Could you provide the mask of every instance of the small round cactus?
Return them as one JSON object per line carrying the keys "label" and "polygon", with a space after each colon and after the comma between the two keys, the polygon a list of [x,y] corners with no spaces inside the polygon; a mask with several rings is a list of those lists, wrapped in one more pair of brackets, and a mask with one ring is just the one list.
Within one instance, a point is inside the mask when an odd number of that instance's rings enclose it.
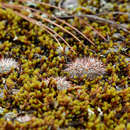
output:
{"label": "small round cactus", "polygon": [[0,61],[0,73],[3,73],[10,72],[11,68],[17,68],[18,66],[17,62],[15,60],[11,58],[2,58]]}
{"label": "small round cactus", "polygon": [[87,76],[87,78],[91,79],[91,80],[95,78],[100,75],[101,75],[105,73],[105,66],[98,58],[90,57],[85,57],[83,58],[78,58],[74,61],[68,64],[67,63],[67,67],[64,71],[69,73],[70,77],[70,78],[74,78],[74,76],[76,76],[80,78],[81,77],[86,74]]}
{"label": "small round cactus", "polygon": [[55,78],[50,78],[45,81],[47,84],[48,85],[50,81],[50,79],[54,79],[56,81],[57,89],[60,90],[65,90],[71,87],[71,83],[65,79],[67,78],[65,77],[57,77]]}

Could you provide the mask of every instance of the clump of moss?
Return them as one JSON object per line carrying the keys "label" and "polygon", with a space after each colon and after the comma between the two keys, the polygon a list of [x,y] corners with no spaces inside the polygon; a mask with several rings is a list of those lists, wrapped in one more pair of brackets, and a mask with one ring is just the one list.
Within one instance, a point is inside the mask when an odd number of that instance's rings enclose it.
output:
{"label": "clump of moss", "polygon": [[[18,71],[13,70],[7,74],[0,75],[0,129],[71,129],[69,130],[78,129],[130,129],[128,113],[129,111],[129,94],[130,88],[128,87],[129,73],[129,49],[128,51],[129,46],[128,42],[129,38],[128,32],[114,27],[109,24],[101,23],[88,19],[75,17],[75,18],[65,20],[69,23],[74,26],[95,43],[94,45],[80,36],[77,37],[82,40],[80,43],[68,34],[62,32],[59,28],[47,23],[45,25],[49,26],[65,39],[68,42],[72,49],[66,45],[63,41],[59,40],[63,50],[59,52],[59,44],[44,30],[40,27],[29,22],[18,16],[10,9],[4,9],[0,7],[0,52],[2,56],[6,58],[9,57],[13,58],[18,61],[19,67]],[[71,83],[71,87],[59,91],[57,87],[57,81],[53,78],[48,85],[45,80],[51,77],[62,77],[66,76],[64,72],[66,65],[73,61],[74,59],[84,57],[90,57],[100,57],[104,65],[105,63],[105,70],[106,74],[103,76],[99,76],[91,80],[90,80],[84,76],[80,79],[73,77],[66,77],[68,82]],[[98,0],[86,1],[88,2],[80,0],[80,6],[86,7],[87,9],[78,8],[72,13],[76,15],[80,13],[84,14],[88,13],[94,15],[98,14],[100,17],[122,23],[129,27],[128,18],[127,14],[114,14],[114,12],[120,12],[127,13],[127,5],[126,7],[127,0],[115,1],[110,1],[109,4],[113,4],[112,10],[105,15],[101,12],[102,8],[101,4]],[[56,10],[49,7],[44,8],[41,4],[36,4],[37,8],[47,12],[54,15]],[[61,23],[57,23],[76,35],[78,34],[71,28]],[[18,118],[27,118],[26,122],[19,122]],[[90,7],[96,8],[96,10],[88,10],[88,5]],[[57,0],[54,4],[59,4]],[[92,29],[97,29],[98,33]],[[23,14],[27,15],[26,10]],[[3,2],[9,2],[1,0]],[[22,4],[18,2],[16,4]],[[63,85],[62,83],[59,87]],[[68,84],[64,86],[67,87]]]}

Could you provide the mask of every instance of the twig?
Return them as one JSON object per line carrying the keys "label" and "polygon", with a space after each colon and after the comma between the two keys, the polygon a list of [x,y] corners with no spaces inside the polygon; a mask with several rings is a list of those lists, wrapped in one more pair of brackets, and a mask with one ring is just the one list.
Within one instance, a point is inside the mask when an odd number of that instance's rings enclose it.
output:
{"label": "twig", "polygon": [[[75,52],[69,44],[69,43],[64,40],[60,35],[53,30],[51,29],[52,32],[64,41],[69,48],[74,52]],[[36,16],[40,18],[44,21],[42,18],[42,16],[38,15]],[[49,27],[49,29],[50,29],[50,28]]]}
{"label": "twig", "polygon": [[[71,35],[77,40],[78,40],[80,44],[81,44],[85,47],[84,43],[83,45],[82,43],[77,37],[67,30],[65,29],[61,26],[57,24],[46,18],[44,18],[41,16],[36,13],[38,13],[42,13],[42,11],[29,7],[24,6],[20,5],[8,4],[3,3],[4,6],[5,4],[5,6],[10,8],[17,9],[20,11],[23,9],[28,9],[32,11],[37,12],[35,13],[31,12],[30,12],[32,15],[33,17],[33,15],[39,17],[37,18],[41,18],[44,22],[45,19],[46,21],[53,24],[59,27],[63,30],[70,34]],[[56,16],[51,16],[48,14],[47,13],[48,16],[53,18],[56,19],[56,20],[61,22],[67,25],[77,32],[90,42],[90,43],[94,45],[94,42],[92,41],[88,38],[82,33],[77,29],[68,23],[63,20],[60,19],[55,17]],[[70,47],[72,51],[73,50],[69,44],[59,35],[54,31],[46,26],[46,30],[47,29],[55,34],[55,35],[59,37],[65,42],[68,47],[69,45],[69,49]],[[55,39],[58,43],[60,46],[61,47],[60,43],[59,43],[57,38],[55,36]]]}
{"label": "twig", "polygon": [[92,44],[94,45],[93,41],[92,41],[81,32],[76,28],[65,21],[60,19],[55,16],[51,16],[54,18],[58,21],[59,21],[65,24],[70,27],[81,35]]}
{"label": "twig", "polygon": [[[60,25],[59,25],[47,18],[43,18],[42,16],[38,15],[38,12],[36,9],[37,12],[35,13],[32,12],[33,15],[37,17],[42,19],[43,20],[48,22],[60,28],[64,31],[71,35],[73,37],[78,41],[81,42],[79,38],[77,38],[74,34],[70,32],[66,29],[64,28]],[[23,6],[15,5],[10,6],[12,5],[7,6],[10,7],[8,6],[19,9],[18,7],[23,8],[28,8]],[[35,9],[29,8],[28,9],[34,10]]]}
{"label": "twig", "polygon": [[90,24],[89,25],[87,21],[86,23],[86,21],[82,19],[85,25],[86,24],[88,26],[97,33],[100,37],[106,41],[108,40],[99,32],[92,26]]}
{"label": "twig", "polygon": [[109,12],[105,11],[107,12],[103,12],[96,14],[96,16],[109,14],[118,15],[118,14],[121,15],[126,15],[130,16],[130,13],[124,12]]}
{"label": "twig", "polygon": [[[43,27],[45,31],[51,35],[58,43],[61,47],[61,45],[59,41],[55,36],[55,34],[54,36],[52,32],[51,34],[51,29],[47,26],[46,26],[43,24],[39,22],[38,21],[28,17],[16,11],[14,11],[16,15],[17,15],[30,22],[34,24],[40,26],[38,27]],[[49,30],[49,31],[48,32],[48,30]]]}
{"label": "twig", "polygon": [[[16,15],[17,15],[30,22],[41,27],[42,26],[45,30],[45,31],[55,38],[56,42],[57,41],[59,40],[52,34],[51,35],[52,32],[62,40],[73,52],[75,52],[69,44],[70,43],[66,42],[64,38],[63,38],[57,33],[53,30],[47,26],[43,24],[42,23],[37,21],[37,20],[30,18],[16,11],[14,11]],[[19,9],[21,8],[18,8],[22,6],[13,5],[5,4],[6,3],[1,3],[2,5],[2,7],[6,8]],[[58,41],[58,43],[60,46],[61,48],[61,45]]]}
{"label": "twig", "polygon": [[95,21],[97,22],[110,24],[114,27],[118,27],[116,28],[121,29],[124,31],[128,33],[130,33],[127,29],[127,28],[120,24],[118,24],[114,21],[109,20],[99,17],[95,15],[75,15],[71,16],[55,16],[61,19],[71,19],[75,17],[79,17],[82,18],[87,17],[89,21],[90,20]]}
{"label": "twig", "polygon": [[36,13],[31,13],[35,15],[33,16],[35,16],[42,19],[44,21],[46,21],[60,28],[64,31],[71,35],[73,37],[78,41],[81,42],[77,37],[66,29],[64,28],[60,25],[59,25],[47,18],[44,18]]}
{"label": "twig", "polygon": [[[73,34],[67,30],[65,29],[61,26],[46,18],[44,18],[36,13],[31,12],[32,14],[33,15],[43,20],[44,22],[44,20],[57,26],[68,33],[69,34],[71,35],[77,40],[81,43],[81,41]],[[9,8],[16,9],[20,11],[23,9],[29,9],[35,12],[37,12],[42,13],[40,12],[42,11],[38,10],[28,7],[20,5],[7,4],[3,3],[2,4],[2,5],[8,7]],[[67,42],[58,34],[53,30],[47,26],[44,27],[49,30],[55,34],[55,35],[59,37],[65,42],[67,46],[69,46],[70,49],[74,52],[74,51],[70,45],[67,43],[69,42]],[[59,42],[58,43],[59,45]]]}
{"label": "twig", "polygon": [[[56,20],[61,22],[65,24],[70,27],[81,35],[92,44],[95,45],[93,41],[92,41],[81,32],[77,29],[68,23],[63,20],[62,20],[58,18],[53,15],[51,16],[48,14],[47,13],[48,16],[56,19]],[[61,26],[53,22],[52,24],[56,24],[55,25],[60,27],[58,28],[60,28],[68,33],[81,43],[81,42],[77,37],[67,30],[65,29]],[[29,9],[36,12],[43,13],[42,11],[32,8],[24,6],[19,5],[20,7]],[[55,7],[57,6],[53,7],[63,11],[68,12],[60,7]],[[45,20],[49,22],[51,21],[48,19],[43,19]],[[22,0],[24,1],[20,0],[21,2],[28,1],[26,0]],[[40,4],[41,4],[41,2],[37,2]],[[35,0],[34,3],[37,3]],[[81,45],[86,46],[84,44]],[[51,6],[50,3],[49,6]],[[45,2],[44,4],[46,4]],[[43,5],[43,2],[42,3]]]}
{"label": "twig", "polygon": [[[41,23],[42,22],[38,22],[38,21],[33,19],[21,14],[22,13],[20,13],[16,11],[14,11],[17,15],[27,20],[28,21],[33,23],[41,27],[42,25],[45,29],[46,32],[46,28],[47,29],[52,32],[62,40],[67,44],[67,47],[68,45],[70,49],[74,52],[75,52],[72,48],[68,43],[69,42],[67,42],[58,34],[53,30],[47,26]],[[49,34],[50,34],[50,33],[49,32]]]}

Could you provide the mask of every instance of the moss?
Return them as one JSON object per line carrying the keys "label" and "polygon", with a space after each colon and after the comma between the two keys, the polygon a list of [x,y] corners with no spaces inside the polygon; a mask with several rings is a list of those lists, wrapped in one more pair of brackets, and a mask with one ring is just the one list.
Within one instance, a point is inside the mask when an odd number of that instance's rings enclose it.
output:
{"label": "moss", "polygon": [[[0,7],[0,59],[1,61],[1,56],[5,58],[13,58],[19,63],[19,69],[13,69],[10,73],[0,74],[0,107],[4,109],[4,113],[0,113],[0,129],[55,129],[66,129],[70,130],[81,129],[98,129],[96,130],[113,129],[118,130],[129,129],[129,100],[130,96],[129,92],[130,90],[128,83],[130,71],[129,70],[129,62],[125,60],[129,57],[129,36],[127,32],[121,29],[114,27],[110,24],[102,23],[84,18],[75,17],[74,19],[66,19],[67,22],[74,26],[80,31],[93,41],[95,45],[94,46],[71,28],[55,20],[55,22],[74,34],[82,41],[79,42],[59,28],[45,21],[44,24],[54,30],[66,40],[72,48],[72,50],[61,40],[57,37],[64,51],[59,51],[59,45],[43,28],[29,22],[18,16],[10,9],[4,9]],[[128,0],[122,0],[116,1],[112,0],[108,1],[113,5],[111,12],[104,13],[99,14],[102,8],[101,3],[97,0],[86,1],[80,0],[81,7],[77,8],[72,14],[96,14],[100,17],[114,21],[121,24],[125,24],[128,28],[130,27],[127,6]],[[82,78],[78,78],[74,75],[72,79],[68,75],[64,73],[67,64],[74,61],[76,58],[89,57],[87,56],[98,57],[106,66],[106,75],[98,76],[92,80],[87,79],[85,74]],[[66,76],[67,80],[71,83],[71,87],[66,90],[59,91],[57,88],[57,81],[52,79],[47,85],[46,80],[51,77],[57,77],[59,76]],[[30,121],[22,123],[16,120],[16,119],[22,111],[33,116]],[[38,3],[37,9],[42,10],[47,13],[51,14],[55,14],[56,9],[42,6]],[[14,113],[16,116],[7,120],[4,116],[10,112]],[[96,8],[96,11],[92,11],[87,7],[90,6]],[[114,12],[121,12],[126,14],[114,14]],[[21,13],[28,15],[28,12],[25,11]],[[58,4],[60,0],[57,0],[54,4]],[[0,0],[0,1],[8,3],[6,0]],[[16,2],[15,3],[23,5],[22,3]],[[85,11],[82,7],[88,8]],[[102,37],[106,37],[106,41],[102,38]],[[98,30],[97,34],[94,29]],[[44,2],[48,2],[47,0],[43,0]],[[40,19],[34,18],[38,20]]]}

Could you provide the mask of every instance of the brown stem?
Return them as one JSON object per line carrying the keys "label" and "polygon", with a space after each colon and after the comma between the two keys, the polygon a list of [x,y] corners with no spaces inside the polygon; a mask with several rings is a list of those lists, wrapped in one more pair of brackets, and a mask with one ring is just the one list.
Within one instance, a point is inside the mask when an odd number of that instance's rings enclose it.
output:
{"label": "brown stem", "polygon": [[130,13],[124,12],[110,12],[104,11],[106,12],[103,12],[96,14],[96,16],[109,14],[118,15],[126,15],[130,16]]}
{"label": "brown stem", "polygon": [[127,29],[127,28],[120,24],[118,24],[114,21],[109,20],[99,17],[95,15],[74,15],[70,16],[57,16],[58,18],[63,19],[71,19],[75,17],[79,17],[82,18],[87,17],[89,21],[90,20],[95,21],[101,23],[105,23],[110,24],[114,27],[119,28],[117,29],[122,29],[124,31],[128,33],[130,33]]}
{"label": "brown stem", "polygon": [[[38,22],[38,21],[28,17],[16,11],[14,11],[15,13],[16,14],[21,17],[28,21],[33,23],[34,24],[35,24],[41,27],[41,26],[44,27],[45,31],[48,32],[51,36],[52,34],[51,35],[52,32],[62,40],[73,52],[75,52],[69,44],[70,43],[66,42],[64,38],[63,38],[57,33],[53,30],[47,26],[43,24]],[[18,8],[22,6],[12,5],[2,3],[2,6],[6,8],[19,9],[21,8]],[[58,40],[53,34],[53,39],[54,37],[57,42]],[[58,42],[58,43],[60,46],[62,45]]]}
{"label": "brown stem", "polygon": [[[106,41],[108,40],[99,32],[93,27],[89,24],[88,25],[88,21],[87,23],[86,21],[82,19],[85,25],[86,24],[88,26],[97,33],[100,37]],[[80,17],[80,19],[81,19],[81,18]]]}
{"label": "brown stem", "polygon": [[[52,32],[64,41],[69,48],[74,52],[74,50],[72,48],[69,44],[69,43],[64,40],[60,35],[50,28],[48,26],[49,31],[51,29]],[[38,17],[42,19],[44,21],[42,18],[43,17],[38,15]]]}
{"label": "brown stem", "polygon": [[[70,27],[81,35],[92,44],[94,45],[93,41],[92,41],[81,32],[76,28],[70,24],[65,21],[60,19],[55,16],[51,16],[54,18],[58,21],[59,21],[65,24]],[[85,46],[84,44],[83,46]]]}
{"label": "brown stem", "polygon": [[[57,42],[60,46],[61,48],[61,45],[59,41],[53,34],[53,33],[49,32],[51,31],[47,31],[50,30],[48,28],[48,27],[44,25],[40,25],[39,26],[38,21],[35,20],[25,16],[26,15],[21,15],[23,14],[16,12],[18,11],[14,11],[15,13],[16,14],[21,17],[30,22],[41,27],[42,26],[43,26],[45,31],[51,35]],[[15,7],[16,8],[17,6],[17,8],[21,6],[10,5],[2,3],[2,6],[6,8],[7,7],[8,7],[12,8],[10,7],[14,8]],[[45,30],[47,29],[48,29],[48,30]],[[62,49],[63,49],[63,48],[62,47]]]}
{"label": "brown stem", "polygon": [[[42,25],[45,29],[46,32],[47,31],[48,32],[46,29],[48,29],[49,31],[50,32],[52,32],[65,42],[68,47],[74,52],[75,52],[72,48],[68,43],[69,42],[67,42],[58,34],[53,30],[47,26],[43,24],[38,22],[38,21],[31,18],[26,17],[28,16],[23,15],[20,13],[16,11],[14,11],[17,15],[27,20],[28,21],[33,23],[41,27]],[[60,46],[61,46],[61,45],[60,44]],[[50,33],[49,33],[49,34],[50,34]]]}
{"label": "brown stem", "polygon": [[62,27],[62,26],[57,24],[49,19],[45,18],[44,18],[36,13],[33,13],[35,17],[36,15],[37,17],[43,19],[41,20],[46,21],[60,28],[64,31],[71,35],[73,37],[78,41],[81,42],[77,37],[66,29]]}
{"label": "brown stem", "polygon": [[[90,43],[94,45],[94,42],[92,41],[81,32],[76,28],[71,25],[63,20],[60,19],[54,16],[50,16],[50,15],[46,13],[46,15],[55,19],[58,21],[60,21],[60,22],[65,24],[70,27],[81,35],[90,42]],[[44,13],[42,11],[29,7],[24,6],[20,5],[16,5],[10,4],[11,5],[8,4],[2,3],[8,7],[12,8],[12,7],[19,10],[26,9],[27,9],[31,10],[37,13]],[[85,48],[85,45],[81,43],[81,42],[76,36],[67,30],[65,29],[61,26],[53,22],[53,23],[52,22],[52,21],[46,18],[40,17],[43,19],[49,22],[51,21],[51,23],[55,25],[59,27],[63,30],[70,34],[72,36],[77,40],[78,40],[80,44],[82,44]],[[35,14],[35,15],[37,14],[33,13],[31,14]]]}

